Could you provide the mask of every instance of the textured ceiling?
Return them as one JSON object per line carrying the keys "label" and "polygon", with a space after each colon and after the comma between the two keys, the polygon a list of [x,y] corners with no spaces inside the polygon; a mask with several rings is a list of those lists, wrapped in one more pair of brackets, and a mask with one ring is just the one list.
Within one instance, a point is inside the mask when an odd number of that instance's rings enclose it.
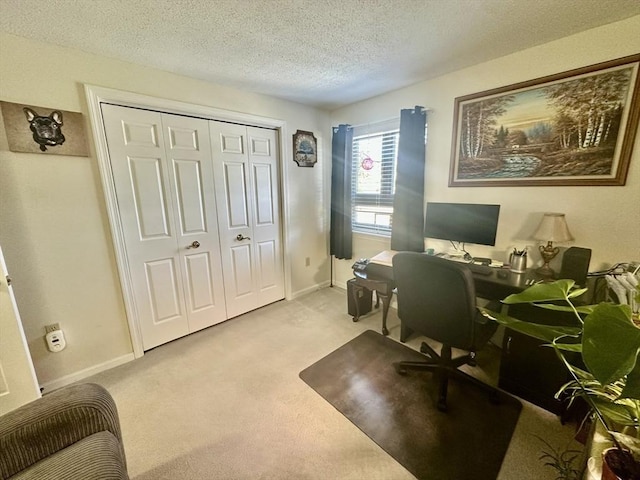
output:
{"label": "textured ceiling", "polygon": [[329,109],[368,98],[436,76],[595,27],[640,14],[640,0],[138,0],[0,0],[0,31],[157,68],[187,76]]}

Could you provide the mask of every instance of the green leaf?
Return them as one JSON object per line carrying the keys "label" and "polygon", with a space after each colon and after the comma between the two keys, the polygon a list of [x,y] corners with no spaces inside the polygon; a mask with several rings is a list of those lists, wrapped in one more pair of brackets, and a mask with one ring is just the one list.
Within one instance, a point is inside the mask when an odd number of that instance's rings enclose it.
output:
{"label": "green leaf", "polygon": [[576,311],[582,314],[590,314],[597,305],[587,305],[572,307],[567,305],[545,304],[533,303],[534,306],[549,310],[555,311],[568,312],[572,312]]}
{"label": "green leaf", "polygon": [[560,343],[555,343],[554,346],[559,349],[562,350],[572,352],[582,352],[582,345],[579,343],[572,344]]}
{"label": "green leaf", "polygon": [[626,380],[625,385],[621,394],[621,398],[630,398],[640,400],[640,365],[636,360],[636,364],[632,371],[628,374]]}
{"label": "green leaf", "polygon": [[640,346],[640,329],[634,325],[631,319],[631,311],[628,305],[618,305],[603,303],[595,308],[584,320],[583,342],[583,359],[588,369],[601,384],[608,384],[626,375],[634,368]]}
{"label": "green leaf", "polygon": [[592,398],[593,401],[597,409],[608,419],[617,424],[627,426],[636,425],[635,413],[629,408],[623,405],[604,400],[597,398]]}
{"label": "green leaf", "polygon": [[567,327],[544,325],[523,321],[500,313],[494,312],[484,308],[479,308],[482,313],[497,322],[523,334],[551,343],[557,338],[565,335],[576,336],[580,334],[582,328],[576,327]]}
{"label": "green leaf", "polygon": [[579,289],[575,289],[569,292],[568,297],[569,298],[575,298],[580,296],[589,290],[586,288],[577,288]]}
{"label": "green leaf", "polygon": [[526,303],[545,302],[559,300],[567,300],[569,291],[575,283],[573,280],[566,279],[564,280],[558,280],[553,282],[536,284],[517,294],[510,295],[503,300],[503,303],[508,304]]}
{"label": "green leaf", "polygon": [[609,431],[610,434],[617,439],[618,442],[626,447],[633,452],[635,457],[640,454],[640,439],[637,438],[630,435],[619,432]]}

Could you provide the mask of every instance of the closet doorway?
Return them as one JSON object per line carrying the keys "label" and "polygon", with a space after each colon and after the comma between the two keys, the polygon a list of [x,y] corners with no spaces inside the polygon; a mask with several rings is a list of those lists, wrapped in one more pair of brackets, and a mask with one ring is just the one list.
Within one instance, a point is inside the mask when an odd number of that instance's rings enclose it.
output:
{"label": "closet doorway", "polygon": [[106,157],[101,159],[102,179],[112,186],[106,200],[114,207],[110,214],[119,267],[136,356],[146,350],[284,298],[285,294],[280,190],[279,188],[279,130],[211,119],[209,115],[177,113],[171,105],[165,110],[157,106],[111,104],[103,101],[87,86],[89,97],[99,109],[101,125],[93,125],[97,143],[104,142]]}

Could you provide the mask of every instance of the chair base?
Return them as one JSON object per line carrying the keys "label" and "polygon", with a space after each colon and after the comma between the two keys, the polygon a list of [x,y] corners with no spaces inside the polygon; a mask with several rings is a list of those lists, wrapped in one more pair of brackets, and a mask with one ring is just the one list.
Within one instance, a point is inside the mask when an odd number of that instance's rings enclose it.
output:
{"label": "chair base", "polygon": [[449,378],[455,378],[467,381],[476,385],[488,393],[492,402],[498,402],[498,393],[497,389],[459,370],[458,367],[466,364],[475,366],[475,352],[470,352],[469,354],[454,358],[451,355],[451,347],[443,344],[440,356],[430,346],[423,342],[420,349],[421,353],[426,354],[428,358],[424,361],[403,361],[394,363],[394,367],[399,374],[406,374],[408,370],[426,371],[425,370],[438,372],[440,378],[437,408],[443,412],[447,412],[447,396],[448,382]]}

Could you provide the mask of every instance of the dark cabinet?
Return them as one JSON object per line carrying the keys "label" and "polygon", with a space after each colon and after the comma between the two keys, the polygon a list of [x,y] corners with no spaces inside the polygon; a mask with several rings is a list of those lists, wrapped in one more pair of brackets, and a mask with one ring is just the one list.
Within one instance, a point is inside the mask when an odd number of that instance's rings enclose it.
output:
{"label": "dark cabinet", "polygon": [[[545,342],[506,328],[503,339],[499,380],[499,387],[504,390],[531,402],[547,410],[560,415],[566,414],[565,409],[566,403],[554,398],[556,392],[566,383],[571,380],[571,376],[553,348],[548,346],[544,346]],[[539,308],[526,305],[516,305],[509,308],[509,315],[519,319],[538,323],[560,325],[577,325],[577,320],[572,314],[544,311]],[[579,354],[568,355],[569,361],[579,366],[580,362]]]}
{"label": "dark cabinet", "polygon": [[503,340],[499,382],[499,388],[518,396],[554,413],[563,414],[563,403],[553,397],[563,384],[570,380],[567,370],[552,348],[543,346],[544,342],[506,328]]}

